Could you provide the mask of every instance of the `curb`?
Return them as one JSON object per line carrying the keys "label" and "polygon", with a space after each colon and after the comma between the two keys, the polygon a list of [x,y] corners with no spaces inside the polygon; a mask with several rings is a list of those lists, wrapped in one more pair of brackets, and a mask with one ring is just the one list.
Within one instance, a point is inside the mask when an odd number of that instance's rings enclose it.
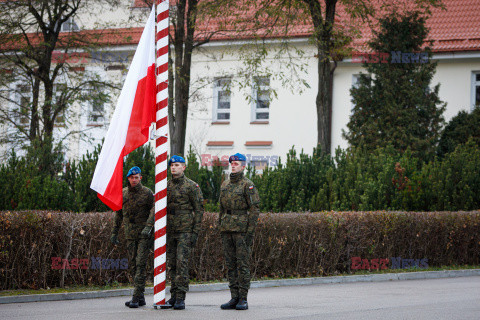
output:
{"label": "curb", "polygon": [[[388,281],[409,280],[432,279],[450,278],[476,276],[480,276],[480,269],[468,269],[464,270],[454,270],[436,271],[395,273],[364,275],[341,276],[288,279],[253,281],[251,283],[251,288],[262,288],[286,286],[315,285],[313,284],[332,284],[362,282],[375,282]],[[34,302],[72,300],[100,298],[123,296],[129,296],[133,294],[133,289],[118,289],[114,290],[109,290],[85,292],[80,292],[49,294],[39,294],[12,296],[0,297],[0,304]],[[207,292],[224,290],[228,290],[228,283],[215,283],[211,284],[204,284],[190,285],[190,292]],[[153,287],[147,287],[144,294],[153,294]],[[169,287],[165,289],[168,291]]]}

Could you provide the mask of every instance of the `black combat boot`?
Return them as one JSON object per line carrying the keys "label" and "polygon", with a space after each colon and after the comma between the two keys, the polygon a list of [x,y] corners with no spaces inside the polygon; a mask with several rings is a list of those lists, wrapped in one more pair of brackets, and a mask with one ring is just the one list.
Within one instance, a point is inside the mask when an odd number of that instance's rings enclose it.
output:
{"label": "black combat boot", "polygon": [[176,297],[177,296],[173,295],[172,294],[170,299],[166,301],[165,305],[163,307],[164,309],[171,308],[173,307],[176,301]]}
{"label": "black combat boot", "polygon": [[[138,299],[138,306],[132,306],[132,308],[135,308],[139,306],[145,306],[146,304],[146,302],[144,296],[139,296]],[[130,305],[134,299],[136,297],[132,297],[132,300],[125,302],[125,305],[128,307],[130,307]]]}
{"label": "black combat boot", "polygon": [[237,309],[235,310],[247,310],[248,308],[248,306],[247,299],[243,298],[240,298],[238,302],[238,303],[235,308]]}
{"label": "black combat boot", "polygon": [[181,310],[185,309],[185,304],[184,299],[176,299],[175,303],[173,307],[173,309],[177,310]]}
{"label": "black combat boot", "polygon": [[233,298],[228,302],[226,303],[221,305],[221,309],[226,310],[231,309],[235,309],[237,304],[238,304],[239,300],[238,298]]}
{"label": "black combat boot", "polygon": [[133,296],[131,300],[126,302],[125,305],[130,308],[138,308],[139,306],[139,299],[140,301],[139,297],[135,296]]}

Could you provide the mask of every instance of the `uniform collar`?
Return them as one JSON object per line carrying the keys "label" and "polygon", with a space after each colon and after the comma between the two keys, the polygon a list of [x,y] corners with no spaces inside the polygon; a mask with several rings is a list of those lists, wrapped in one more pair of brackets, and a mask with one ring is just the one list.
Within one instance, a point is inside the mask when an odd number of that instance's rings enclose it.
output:
{"label": "uniform collar", "polygon": [[235,173],[230,173],[230,181],[234,183],[235,183],[241,180],[242,178],[243,180],[244,174],[243,169],[242,171]]}
{"label": "uniform collar", "polygon": [[128,190],[131,192],[138,192],[140,189],[141,191],[142,185],[140,181],[135,187],[131,187],[130,183],[128,183]]}
{"label": "uniform collar", "polygon": [[183,173],[179,176],[177,177],[173,177],[172,175],[172,182],[175,183],[182,183],[180,182],[184,181],[185,176]]}

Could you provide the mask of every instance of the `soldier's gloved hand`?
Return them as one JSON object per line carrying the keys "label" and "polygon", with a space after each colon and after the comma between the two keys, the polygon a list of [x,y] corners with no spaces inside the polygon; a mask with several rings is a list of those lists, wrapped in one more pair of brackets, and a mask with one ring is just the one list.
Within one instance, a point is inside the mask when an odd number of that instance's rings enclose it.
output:
{"label": "soldier's gloved hand", "polygon": [[118,239],[118,235],[116,234],[112,234],[110,238],[110,240],[113,245],[117,245],[119,243]]}
{"label": "soldier's gloved hand", "polygon": [[146,238],[149,238],[151,234],[151,231],[153,227],[149,226],[147,226],[142,230],[141,235]]}
{"label": "soldier's gloved hand", "polygon": [[191,235],[191,246],[192,248],[195,247],[198,239],[198,234],[194,232]]}
{"label": "soldier's gloved hand", "polygon": [[245,237],[245,242],[248,247],[251,247],[253,243],[253,238],[254,238],[253,234],[249,233],[247,233]]}

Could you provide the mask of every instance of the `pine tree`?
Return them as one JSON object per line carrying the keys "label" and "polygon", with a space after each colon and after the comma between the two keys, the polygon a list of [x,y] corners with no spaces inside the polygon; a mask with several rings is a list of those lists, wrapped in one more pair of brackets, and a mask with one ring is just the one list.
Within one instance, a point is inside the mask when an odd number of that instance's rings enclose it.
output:
{"label": "pine tree", "polygon": [[439,84],[430,89],[430,84],[436,69],[436,63],[431,62],[431,52],[428,47],[422,48],[427,42],[428,30],[425,25],[426,17],[417,12],[408,12],[401,16],[396,13],[392,13],[379,20],[379,28],[369,46],[372,50],[374,55],[388,53],[389,57],[382,63],[381,59],[376,63],[363,63],[369,74],[361,74],[357,88],[351,88],[352,101],[355,105],[348,125],[348,132],[343,131],[343,135],[352,147],[362,146],[370,150],[391,144],[402,153],[408,148],[416,155],[426,161],[434,156],[444,121],[443,114],[446,105],[438,96]]}

